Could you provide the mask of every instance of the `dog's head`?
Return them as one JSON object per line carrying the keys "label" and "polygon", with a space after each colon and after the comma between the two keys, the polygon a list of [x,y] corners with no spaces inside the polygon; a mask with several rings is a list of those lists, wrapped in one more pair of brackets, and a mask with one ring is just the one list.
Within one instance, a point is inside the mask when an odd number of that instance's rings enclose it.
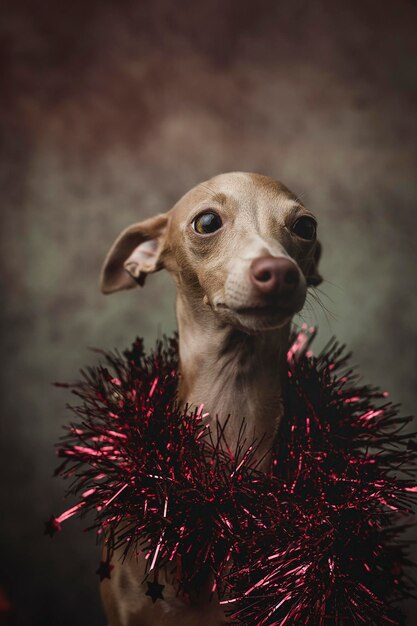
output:
{"label": "dog's head", "polygon": [[148,274],[166,268],[174,277],[180,297],[188,301],[195,310],[208,306],[220,320],[250,333],[277,328],[285,324],[303,307],[308,286],[316,286],[322,281],[317,269],[322,247],[317,239],[317,220],[285,186],[271,178],[255,174],[235,172],[217,176],[193,188],[168,212],[133,225],[122,232],[109,251],[102,270],[101,287],[104,294],[143,285]]}

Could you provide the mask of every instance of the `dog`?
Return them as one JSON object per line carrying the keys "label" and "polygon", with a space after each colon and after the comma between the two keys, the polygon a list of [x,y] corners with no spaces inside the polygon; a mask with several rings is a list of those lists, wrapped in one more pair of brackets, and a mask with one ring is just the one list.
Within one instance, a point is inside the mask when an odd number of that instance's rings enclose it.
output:
{"label": "dog", "polygon": [[[194,187],[169,211],[128,227],[115,241],[105,260],[101,276],[101,289],[105,294],[144,285],[148,275],[164,268],[172,275],[176,286],[176,309],[179,337],[179,403],[193,407],[203,405],[209,421],[216,418],[224,426],[226,439],[232,450],[238,439],[242,416],[245,420],[247,441],[257,441],[260,467],[266,471],[270,463],[270,449],[277,434],[282,414],[282,391],[285,379],[291,319],[304,307],[308,287],[316,287],[322,280],[318,270],[321,246],[317,238],[317,219],[281,182],[255,173],[234,172],[219,175]],[[164,584],[163,597],[154,603],[147,593],[150,577],[144,579],[145,559],[140,553],[123,561],[113,554],[111,578],[101,582],[101,595],[110,626],[219,626],[229,623],[216,595],[212,597],[210,580],[195,597],[182,598],[170,582],[172,572],[159,572],[158,584]]]}

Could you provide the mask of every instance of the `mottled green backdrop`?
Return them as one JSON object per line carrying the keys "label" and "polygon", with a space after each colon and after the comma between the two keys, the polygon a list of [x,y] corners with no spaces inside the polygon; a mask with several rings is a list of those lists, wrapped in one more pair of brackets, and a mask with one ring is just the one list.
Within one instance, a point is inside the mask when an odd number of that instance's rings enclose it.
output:
{"label": "mottled green backdrop", "polygon": [[403,403],[404,413],[415,412],[416,300],[416,173],[417,11],[415,3],[403,0],[347,2],[263,1],[63,1],[2,2],[3,77],[1,95],[2,147],[1,262],[2,315],[1,508],[0,585],[14,607],[10,614],[0,613],[0,624],[63,626],[105,624],[98,604],[96,568],[98,550],[92,536],[81,534],[81,523],[72,520],[53,541],[42,535],[42,520],[62,510],[63,483],[51,478],[56,461],[52,447],[68,417],[63,408],[69,396],[49,384],[54,380],[72,380],[81,366],[96,359],[87,346],[123,348],[139,333],[151,343],[158,334],[175,328],[173,286],[163,272],[150,278],[146,288],[104,298],[98,291],[99,267],[113,239],[126,225],[166,209],[191,186],[215,174],[231,170],[257,171],[282,179],[318,215],[323,246],[323,311],[312,299],[302,317],[321,326],[317,348],[334,333],[351,347],[365,379],[390,391],[392,398]]}

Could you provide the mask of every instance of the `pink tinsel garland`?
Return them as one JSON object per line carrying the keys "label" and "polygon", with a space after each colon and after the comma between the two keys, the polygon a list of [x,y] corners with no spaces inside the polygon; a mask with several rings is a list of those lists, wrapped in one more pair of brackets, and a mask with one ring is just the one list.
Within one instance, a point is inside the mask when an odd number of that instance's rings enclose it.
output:
{"label": "pink tinsel garland", "polygon": [[[342,347],[332,341],[317,358],[304,353],[306,334],[299,334],[289,352],[285,413],[274,451],[273,470],[269,475],[256,470],[256,446],[244,441],[244,427],[237,448],[230,451],[218,423],[216,437],[203,423],[201,411],[183,412],[176,405],[178,350],[176,337],[159,342],[150,356],[145,356],[141,339],[122,355],[103,353],[106,364],[85,370],[82,381],[69,386],[81,402],[71,410],[76,417],[57,449],[63,460],[56,473],[71,481],[68,493],[78,496],[78,503],[58,517],[51,516],[45,530],[52,536],[69,516],[93,514],[92,529],[107,536],[109,555],[115,547],[148,552],[148,568],[157,570],[168,561],[181,563],[179,593],[186,593],[200,582],[195,572],[213,572],[222,602],[236,624],[251,626],[291,625],[400,624],[400,618],[395,606],[410,593],[412,583],[404,569],[408,564],[406,544],[399,539],[415,496],[415,439],[403,429],[411,418],[401,418],[382,392],[358,383]],[[103,564],[99,576],[110,576],[110,568]]]}

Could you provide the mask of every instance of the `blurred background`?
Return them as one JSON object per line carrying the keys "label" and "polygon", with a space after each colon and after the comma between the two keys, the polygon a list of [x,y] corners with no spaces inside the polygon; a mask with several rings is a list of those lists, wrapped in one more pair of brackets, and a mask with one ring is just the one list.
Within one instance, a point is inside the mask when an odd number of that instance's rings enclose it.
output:
{"label": "blurred background", "polygon": [[[317,1],[237,0],[167,1],[65,0],[3,0],[0,24],[2,44],[1,268],[2,314],[1,472],[0,623],[27,626],[105,625],[99,602],[96,570],[100,552],[92,535],[81,533],[82,523],[72,519],[53,540],[43,535],[43,520],[63,510],[64,483],[51,477],[56,464],[53,446],[68,418],[65,391],[51,387],[52,380],[73,381],[82,366],[97,360],[87,347],[125,348],[138,333],[151,346],[157,336],[175,329],[174,288],[163,271],[147,280],[146,288],[105,297],[98,291],[98,274],[106,251],[123,227],[168,208],[193,185],[220,172],[234,170],[256,171],[279,178],[317,214],[323,251],[321,307],[311,299],[302,318],[320,327],[316,350],[334,333],[352,349],[365,381],[383,386],[408,415],[416,411],[416,178],[417,6],[406,0]],[[410,626],[416,604],[405,605]]]}

